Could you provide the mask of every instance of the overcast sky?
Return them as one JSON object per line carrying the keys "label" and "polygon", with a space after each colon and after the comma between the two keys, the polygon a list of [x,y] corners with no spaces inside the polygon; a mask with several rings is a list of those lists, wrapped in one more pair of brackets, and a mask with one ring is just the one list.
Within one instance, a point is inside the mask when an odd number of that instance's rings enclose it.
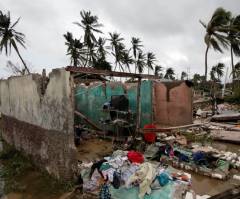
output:
{"label": "overcast sky", "polygon": [[[118,31],[125,39],[126,45],[130,45],[131,36],[140,37],[143,42],[145,51],[151,51],[155,53],[160,64],[164,67],[173,67],[180,78],[180,72],[190,70],[190,74],[199,73],[204,74],[204,60],[205,46],[203,38],[205,33],[203,28],[199,22],[199,18],[207,23],[215,9],[221,6],[235,14],[240,14],[240,0],[153,0],[149,1],[145,0],[46,0],[2,0],[0,3],[0,10],[5,11],[10,11],[13,21],[20,17],[21,19],[16,29],[26,35],[27,50],[20,48],[20,52],[27,63],[34,67],[34,72],[39,72],[45,67],[49,72],[52,68],[63,67],[69,65],[69,59],[66,55],[66,47],[64,44],[63,34],[67,31],[73,32],[75,37],[80,37],[82,34],[81,28],[73,24],[74,21],[80,21],[80,10],[90,10],[95,15],[99,16],[99,22],[105,25],[102,29],[107,37],[109,32]],[[230,67],[230,53],[228,50],[223,54],[215,53],[212,49],[209,53],[209,67],[221,61]],[[4,68],[8,59],[15,63],[21,63],[13,50],[11,56],[7,57],[3,54],[0,54],[0,77],[6,77],[8,74]]]}

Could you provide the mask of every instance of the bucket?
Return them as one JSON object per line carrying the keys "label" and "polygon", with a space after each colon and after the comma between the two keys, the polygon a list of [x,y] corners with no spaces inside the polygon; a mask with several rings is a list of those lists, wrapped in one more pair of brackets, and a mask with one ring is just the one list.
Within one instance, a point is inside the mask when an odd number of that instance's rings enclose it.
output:
{"label": "bucket", "polygon": [[[154,143],[156,139],[156,134],[155,132],[147,131],[148,132],[144,133],[144,140],[149,143]],[[144,124],[144,129],[156,129],[156,126],[153,124],[146,124],[145,126]]]}

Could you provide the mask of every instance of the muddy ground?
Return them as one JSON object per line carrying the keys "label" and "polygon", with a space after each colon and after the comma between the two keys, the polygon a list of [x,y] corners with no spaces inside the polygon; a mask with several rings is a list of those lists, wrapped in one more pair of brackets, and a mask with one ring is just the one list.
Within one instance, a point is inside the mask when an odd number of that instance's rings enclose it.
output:
{"label": "muddy ground", "polygon": [[[86,198],[95,198],[90,195],[85,195],[82,197],[69,193],[71,192],[65,193],[51,193],[46,190],[48,189],[43,189],[44,185],[42,184],[43,182],[40,177],[41,174],[37,171],[30,171],[20,179],[17,181],[24,187],[24,191],[20,193],[10,193],[3,199],[63,199]],[[202,195],[206,194],[210,195],[214,195],[233,187],[237,184],[240,184],[240,182],[232,179],[225,181],[213,179],[208,177],[199,175],[195,173],[191,173],[192,175],[192,189],[198,194]],[[112,153],[112,142],[100,139],[92,139],[94,140],[89,140],[85,142],[78,148],[79,154],[78,159],[82,161],[89,161],[103,157]],[[213,146],[221,150],[226,150],[230,151],[235,152],[240,150],[240,146],[238,145],[215,142],[214,141]]]}

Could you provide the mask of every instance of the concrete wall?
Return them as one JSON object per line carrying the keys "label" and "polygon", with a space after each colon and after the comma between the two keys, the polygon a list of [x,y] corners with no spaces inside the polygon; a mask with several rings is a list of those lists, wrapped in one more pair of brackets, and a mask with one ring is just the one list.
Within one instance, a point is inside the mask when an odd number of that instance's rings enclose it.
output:
{"label": "concrete wall", "polygon": [[[172,126],[188,124],[192,123],[192,89],[183,81],[166,82],[152,81],[142,81],[141,88],[141,126],[142,128],[145,124],[154,123],[164,126]],[[119,95],[123,94],[127,95],[129,102],[129,109],[134,113],[136,113],[136,109],[137,83],[131,83],[109,82],[105,84],[101,82],[96,82],[88,86],[82,85],[78,85],[75,90],[75,99],[76,109],[81,112],[85,115],[91,120],[97,124],[101,127],[101,125],[99,122],[100,119],[107,119],[109,114],[102,111],[102,107],[105,102],[109,101],[112,95]]]}
{"label": "concrete wall", "polygon": [[191,124],[192,122],[192,89],[186,83],[182,81],[176,82],[159,82],[155,81],[153,85],[153,104],[154,118],[154,122],[162,126],[175,126],[180,125]]}
{"label": "concrete wall", "polygon": [[17,149],[22,150],[27,154],[30,155],[37,165],[46,169],[51,174],[55,175],[56,177],[71,178],[72,172],[72,167],[75,163],[76,159],[76,150],[73,143],[73,126],[74,120],[73,109],[74,111],[73,103],[70,73],[65,71],[64,69],[56,69],[51,72],[49,76],[49,81],[45,89],[42,85],[42,76],[37,74],[18,77],[10,77],[9,79],[0,81],[0,111],[2,114],[1,125],[3,138],[10,144],[13,144]]}
{"label": "concrete wall", "polygon": [[[101,127],[101,125],[99,122],[100,119],[109,119],[109,113],[102,110],[103,103],[110,101],[112,95],[127,95],[129,102],[129,107],[130,111],[136,115],[137,104],[136,100],[137,96],[137,83],[131,83],[111,82],[107,82],[105,85],[101,82],[96,82],[88,86],[82,85],[78,85],[75,90],[75,99],[76,109],[81,112],[85,115],[92,121],[97,124]],[[152,122],[152,81],[142,81],[141,88],[141,96],[142,94],[141,103],[141,122],[140,120],[141,127]]]}

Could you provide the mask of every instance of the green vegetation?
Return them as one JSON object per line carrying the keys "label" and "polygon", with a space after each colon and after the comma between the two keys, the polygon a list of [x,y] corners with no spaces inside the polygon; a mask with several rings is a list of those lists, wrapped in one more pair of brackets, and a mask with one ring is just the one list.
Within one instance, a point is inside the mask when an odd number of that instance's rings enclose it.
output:
{"label": "green vegetation", "polygon": [[[143,49],[142,41],[136,37],[132,37],[130,46],[129,50],[124,43],[124,39],[120,33],[114,32],[109,33],[109,38],[100,37],[96,38],[96,34],[104,34],[101,30],[102,26],[103,26],[99,21],[97,16],[92,14],[90,11],[86,11],[82,10],[80,13],[80,22],[74,22],[74,24],[78,25],[84,32],[81,38],[77,39],[73,37],[72,33],[68,32],[64,36],[66,41],[65,43],[67,47],[67,55],[70,56],[70,64],[73,64],[75,66],[89,67],[93,67],[99,69],[119,71],[126,71],[131,72],[131,64],[135,69],[135,73],[137,72],[142,73],[146,67],[149,73],[155,69],[157,60],[155,54],[151,52],[144,53],[142,47]],[[114,60],[115,67],[113,68],[110,62],[106,59]],[[83,41],[80,39],[83,38]]]}
{"label": "green vegetation", "polygon": [[209,48],[211,47],[215,50],[220,52],[223,53],[222,47],[223,48],[228,48],[229,42],[227,38],[227,34],[229,29],[229,25],[231,17],[231,12],[227,11],[226,10],[222,8],[217,8],[219,9],[216,9],[212,16],[212,17],[208,23],[209,24],[206,24],[201,21],[200,22],[206,30],[206,34],[205,35],[204,40],[206,44],[205,61],[205,82],[207,79],[207,72],[208,68],[207,61],[207,57]]}
{"label": "green vegetation", "polygon": [[4,14],[2,13],[4,12],[0,11],[0,51],[1,53],[4,49],[6,54],[7,55],[11,53],[11,50],[12,46],[21,60],[24,66],[24,73],[28,74],[30,72],[25,62],[21,56],[17,45],[18,44],[25,48],[25,36],[23,33],[19,32],[18,32],[14,29],[15,27],[18,23],[20,19],[19,17],[14,23],[11,23],[11,19],[10,12],[6,13],[8,14]]}
{"label": "green vegetation", "polygon": [[184,79],[188,77],[188,74],[184,71],[182,71],[181,76],[181,80],[186,80]]}
{"label": "green vegetation", "polygon": [[170,67],[171,68],[167,68],[166,71],[165,75],[164,76],[165,79],[169,79],[174,80],[175,79],[174,75],[175,75],[174,69]]}
{"label": "green vegetation", "polygon": [[0,175],[5,181],[5,193],[23,191],[24,187],[23,187],[17,182],[16,178],[19,178],[24,176],[27,172],[32,171],[33,171],[34,168],[30,161],[25,157],[23,156],[17,151],[8,145],[4,143],[4,151],[0,153],[0,159],[3,163],[3,169]]}
{"label": "green vegetation", "polygon": [[240,104],[240,88],[235,88],[233,94],[233,95],[225,97],[224,101],[225,100],[227,102],[235,104]]}
{"label": "green vegetation", "polygon": [[205,82],[207,79],[207,72],[208,68],[207,61],[207,57],[209,48],[211,47],[216,51],[223,53],[223,49],[228,49],[230,45],[231,58],[232,72],[233,80],[235,77],[235,71],[234,67],[233,54],[236,56],[240,56],[240,15],[234,17],[230,11],[225,10],[225,9],[220,7],[216,9],[207,25],[201,21],[200,22],[206,30],[206,33],[204,39],[206,45],[205,60]]}
{"label": "green vegetation", "polygon": [[199,134],[184,132],[182,132],[182,135],[184,135],[188,142],[193,143],[201,143],[203,145],[208,144],[212,144],[213,140],[213,139],[208,133],[204,134]]}
{"label": "green vegetation", "polygon": [[236,56],[240,56],[240,47],[239,43],[240,37],[239,33],[240,19],[240,15],[237,16],[232,18],[230,22],[230,29],[228,33],[228,37],[230,44],[231,59],[232,71],[232,76],[234,80],[236,78],[235,69],[234,65],[233,54]]}
{"label": "green vegetation", "polygon": [[67,183],[56,179],[50,176],[47,172],[38,170],[32,163],[30,159],[25,156],[21,153],[5,143],[4,144],[4,150],[0,154],[0,161],[2,162],[3,166],[0,176],[4,179],[5,183],[4,191],[6,194],[12,192],[24,193],[26,191],[31,194],[43,194],[54,195],[63,193],[69,191],[74,186],[70,183]]}

